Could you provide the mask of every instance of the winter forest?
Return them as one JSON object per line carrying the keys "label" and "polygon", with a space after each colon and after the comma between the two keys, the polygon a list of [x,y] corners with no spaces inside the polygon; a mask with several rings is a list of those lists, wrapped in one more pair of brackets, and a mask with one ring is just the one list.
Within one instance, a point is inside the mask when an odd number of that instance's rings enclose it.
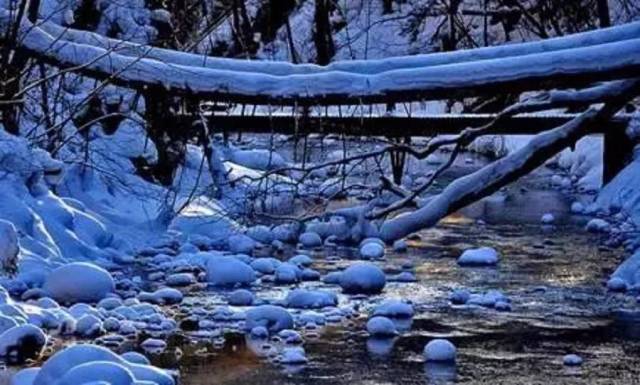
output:
{"label": "winter forest", "polygon": [[638,384],[640,373],[640,0],[0,0],[0,385],[71,385]]}

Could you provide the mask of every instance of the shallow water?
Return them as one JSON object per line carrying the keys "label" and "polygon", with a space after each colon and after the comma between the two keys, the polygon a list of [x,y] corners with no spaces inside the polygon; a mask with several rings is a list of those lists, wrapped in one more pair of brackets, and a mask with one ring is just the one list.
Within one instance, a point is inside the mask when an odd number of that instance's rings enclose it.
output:
{"label": "shallow water", "polygon": [[[178,338],[171,342],[185,353],[178,365],[184,385],[239,384],[415,384],[435,383],[574,384],[624,384],[640,382],[640,319],[632,313],[618,313],[617,308],[640,310],[632,298],[606,292],[603,282],[622,257],[622,251],[600,247],[597,237],[583,231],[584,219],[570,214],[567,209],[570,200],[558,191],[521,189],[523,185],[474,205],[446,219],[436,228],[420,232],[420,239],[411,240],[409,253],[398,254],[389,251],[382,265],[388,275],[412,267],[419,281],[414,283],[388,283],[383,295],[365,298],[340,295],[340,304],[357,306],[359,317],[306,333],[304,347],[310,362],[305,366],[285,367],[259,355],[261,347],[250,343],[240,334],[228,333],[218,347],[202,342],[194,345]],[[406,331],[391,341],[371,339],[363,332],[367,311],[383,298],[404,298],[413,301],[417,311],[412,321],[399,325]],[[477,307],[451,306],[447,300],[452,288],[465,287],[476,293],[492,288],[502,290],[512,300],[513,312],[502,312]],[[458,362],[456,367],[423,364],[421,352],[428,340],[438,337],[449,338],[458,348]],[[463,249],[490,245],[500,251],[502,258],[497,268],[460,268],[455,261]],[[353,250],[339,249],[314,253],[314,268],[323,272],[338,270],[349,264]],[[283,298],[288,288],[265,284],[259,292],[261,298]],[[581,368],[570,368],[562,366],[562,356],[575,352],[586,360]],[[223,292],[211,292],[191,298],[200,303],[223,304]],[[559,225],[545,228],[539,225],[540,215],[552,211]],[[315,282],[301,285],[339,292],[336,287]],[[172,366],[165,356],[156,357],[156,363]],[[478,224],[476,219],[482,219],[487,224]]]}

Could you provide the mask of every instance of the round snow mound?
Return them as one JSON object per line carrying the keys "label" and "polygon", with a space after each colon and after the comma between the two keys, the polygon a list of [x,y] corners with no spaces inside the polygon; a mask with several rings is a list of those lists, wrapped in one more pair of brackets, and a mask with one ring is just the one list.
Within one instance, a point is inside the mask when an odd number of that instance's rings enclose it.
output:
{"label": "round snow mound", "polygon": [[386,279],[385,275],[381,269],[372,263],[360,262],[352,265],[342,272],[339,283],[345,293],[360,294],[373,294],[380,293],[384,288],[386,283]]}
{"label": "round snow mound", "polygon": [[251,309],[246,312],[246,316],[245,329],[250,331],[257,327],[261,326],[267,328],[271,333],[286,329],[292,329],[294,325],[293,317],[291,315],[287,310],[281,307],[272,305],[262,305]]}
{"label": "round snow mound", "polygon": [[255,281],[255,273],[252,267],[234,257],[214,257],[209,260],[206,267],[207,271],[207,281],[214,286],[244,286],[249,285]]}
{"label": "round snow mound", "polygon": [[455,362],[456,358],[456,348],[450,341],[443,339],[434,339],[427,344],[424,349],[424,356],[427,362]]}
{"label": "round snow mound", "polygon": [[79,262],[64,265],[52,271],[45,281],[43,288],[47,293],[57,301],[61,303],[76,303],[80,302],[91,303],[99,301],[115,290],[115,284],[113,279],[109,272],[98,266],[89,263]]}

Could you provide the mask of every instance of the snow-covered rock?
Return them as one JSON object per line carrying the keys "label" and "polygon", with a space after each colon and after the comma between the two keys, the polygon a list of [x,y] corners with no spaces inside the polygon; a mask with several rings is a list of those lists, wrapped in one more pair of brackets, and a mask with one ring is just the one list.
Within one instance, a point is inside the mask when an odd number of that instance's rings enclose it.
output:
{"label": "snow-covered rock", "polygon": [[56,353],[43,364],[33,381],[32,385],[67,385],[90,384],[132,384],[136,381],[145,381],[151,384],[164,385],[175,385],[174,379],[164,371],[151,366],[132,363],[105,348],[88,344],[76,344],[68,347]]}
{"label": "snow-covered rock", "polygon": [[360,293],[365,294],[375,294],[380,292],[384,289],[386,282],[386,278],[384,272],[374,264],[365,262],[359,262],[350,266],[341,273],[339,283],[345,293],[349,293],[356,294]]}
{"label": "snow-covered rock", "polygon": [[499,257],[497,252],[495,249],[488,247],[482,247],[475,249],[471,249],[464,251],[462,255],[458,259],[458,264],[462,266],[493,266],[497,264]]}
{"label": "snow-covered rock", "polygon": [[583,362],[583,358],[575,354],[568,354],[563,357],[563,364],[566,366],[581,366]]}
{"label": "snow-covered rock", "polygon": [[455,362],[457,353],[455,345],[449,341],[445,339],[433,339],[425,346],[423,354],[427,362]]}
{"label": "snow-covered rock", "polygon": [[287,310],[281,307],[272,305],[262,305],[253,308],[247,311],[246,314],[245,329],[249,331],[256,327],[261,326],[266,328],[273,333],[278,332],[285,329],[289,329],[293,328],[294,324],[293,318]]}
{"label": "snow-covered rock", "polygon": [[193,274],[189,273],[178,273],[167,276],[166,281],[167,286],[175,286],[177,287],[188,286],[196,283],[197,281]]}
{"label": "snow-covered rock", "polygon": [[382,316],[375,316],[367,321],[366,328],[368,333],[373,336],[382,337],[387,337],[397,335],[398,333],[397,329],[393,321],[386,317]]}
{"label": "snow-covered rock", "polygon": [[179,290],[171,288],[162,288],[157,290],[152,293],[142,292],[138,295],[138,300],[145,302],[149,302],[160,305],[169,305],[181,303],[183,299],[183,294]]}
{"label": "snow-covered rock", "polygon": [[306,233],[302,233],[299,237],[299,242],[306,248],[313,248],[317,247],[322,246],[322,239],[319,234],[318,234],[314,232],[304,232]]}
{"label": "snow-covered rock", "polygon": [[588,222],[586,226],[586,230],[593,233],[605,233],[609,232],[611,227],[609,223],[605,220],[598,218],[594,218]]}
{"label": "snow-covered rock", "polygon": [[291,308],[310,309],[318,309],[326,307],[336,306],[338,303],[338,298],[334,293],[316,290],[296,289],[291,291],[290,291],[285,299],[286,306]]}
{"label": "snow-covered rock", "polygon": [[408,318],[413,317],[414,313],[414,309],[412,304],[406,301],[398,300],[387,300],[382,303],[376,306],[373,311],[373,316],[381,316],[393,318]]}
{"label": "snow-covered rock", "polygon": [[407,240],[401,239],[397,240],[393,243],[393,250],[396,252],[406,252],[408,249],[408,245],[406,241]]}
{"label": "snow-covered rock", "polygon": [[630,288],[635,288],[640,287],[640,249],[624,261],[613,273],[607,284],[608,288],[613,291],[625,291]]}
{"label": "snow-covered rock", "polygon": [[545,213],[541,218],[541,223],[545,225],[550,225],[554,223],[555,221],[555,216],[551,213]]}
{"label": "snow-covered rock", "polygon": [[254,303],[255,299],[254,295],[251,291],[244,289],[238,289],[229,294],[228,303],[233,306],[250,306]]}
{"label": "snow-covered rock", "polygon": [[151,364],[149,359],[143,355],[137,352],[131,351],[130,352],[126,352],[122,354],[121,355],[122,358],[131,363],[143,365],[149,365]]}
{"label": "snow-covered rock", "polygon": [[43,289],[53,298],[60,303],[97,302],[104,298],[108,294],[113,292],[115,288],[115,284],[113,279],[109,272],[93,264],[82,262],[74,262],[59,267],[51,272],[44,283]]}
{"label": "snow-covered rock", "polygon": [[308,362],[304,349],[301,347],[288,347],[283,349],[281,356],[280,362],[284,364],[291,365],[297,365],[304,364]]}
{"label": "snow-covered rock", "polygon": [[313,261],[308,255],[302,254],[298,254],[288,260],[288,262],[295,265],[299,267],[307,267],[312,265]]}
{"label": "snow-covered rock", "polygon": [[359,251],[362,258],[367,260],[370,259],[380,259],[384,256],[385,252],[384,246],[383,246],[378,243],[374,242],[368,242],[361,246]]}
{"label": "snow-covered rock", "polygon": [[234,257],[218,257],[220,256],[210,258],[206,265],[207,273],[207,281],[214,286],[238,286],[249,285],[254,282],[256,278],[255,273],[252,267]]}
{"label": "snow-covered rock", "polygon": [[268,245],[272,243],[276,239],[273,233],[269,227],[262,225],[256,225],[258,226],[253,226],[247,229],[246,235],[250,237],[254,240],[263,244]]}
{"label": "snow-covered rock", "polygon": [[282,262],[274,258],[257,258],[251,262],[250,266],[256,271],[263,274],[273,274],[278,266],[280,266]]}
{"label": "snow-covered rock", "polygon": [[47,341],[47,337],[43,331],[36,326],[29,324],[26,324],[13,327],[3,332],[0,336],[0,357],[11,363],[22,363],[28,359],[36,359],[40,356]]}
{"label": "snow-covered rock", "polygon": [[275,282],[281,284],[288,284],[295,283],[300,281],[302,277],[302,270],[295,265],[287,262],[288,263],[283,263],[278,266],[275,271]]}
{"label": "snow-covered rock", "polygon": [[450,294],[449,299],[453,305],[459,305],[466,304],[469,300],[471,296],[471,294],[468,290],[464,289],[456,289]]}
{"label": "snow-covered rock", "polygon": [[256,246],[256,241],[252,238],[246,235],[242,234],[234,234],[229,237],[227,241],[227,245],[230,251],[235,254],[244,254],[251,255],[253,251]]}

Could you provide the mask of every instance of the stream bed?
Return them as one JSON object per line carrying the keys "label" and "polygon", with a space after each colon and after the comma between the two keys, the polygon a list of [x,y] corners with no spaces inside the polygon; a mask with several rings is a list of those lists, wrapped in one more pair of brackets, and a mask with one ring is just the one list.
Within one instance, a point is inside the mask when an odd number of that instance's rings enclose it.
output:
{"label": "stream bed", "polygon": [[[338,286],[314,282],[301,283],[301,287],[332,291],[338,294],[341,306],[353,306],[354,316],[342,322],[302,332],[309,362],[305,365],[283,366],[260,353],[262,348],[240,333],[229,331],[216,345],[206,342],[195,343],[185,336],[173,337],[169,346],[178,347],[184,354],[177,364],[184,385],[305,384],[561,384],[636,384],[640,375],[640,310],[633,297],[607,292],[604,282],[624,255],[624,251],[603,247],[598,236],[584,231],[585,219],[569,213],[570,200],[557,190],[524,188],[521,183],[518,188],[482,201],[444,220],[435,228],[422,231],[410,239],[408,253],[396,253],[388,249],[385,259],[379,263],[388,276],[406,270],[413,271],[418,281],[410,283],[389,282],[381,295],[368,297],[342,295]],[[401,334],[393,339],[368,338],[364,325],[371,307],[388,298],[411,300],[416,310],[415,316],[398,324]],[[465,288],[475,294],[496,288],[511,299],[512,311],[502,312],[477,306],[451,305],[448,298],[455,288]],[[457,366],[425,364],[421,354],[425,344],[433,338],[449,338],[458,348]],[[356,249],[340,248],[315,250],[313,268],[323,273],[341,270],[355,259]],[[493,268],[462,268],[455,261],[464,249],[480,246],[494,247],[502,255],[498,266]],[[205,306],[225,305],[224,292],[208,291],[184,299]],[[259,297],[269,299],[283,298],[290,288],[265,283],[255,290]],[[581,367],[563,366],[563,355],[576,353],[585,360]],[[541,226],[539,217],[551,211],[556,218],[555,226]],[[154,363],[163,366],[171,365],[170,354],[156,356]]]}

